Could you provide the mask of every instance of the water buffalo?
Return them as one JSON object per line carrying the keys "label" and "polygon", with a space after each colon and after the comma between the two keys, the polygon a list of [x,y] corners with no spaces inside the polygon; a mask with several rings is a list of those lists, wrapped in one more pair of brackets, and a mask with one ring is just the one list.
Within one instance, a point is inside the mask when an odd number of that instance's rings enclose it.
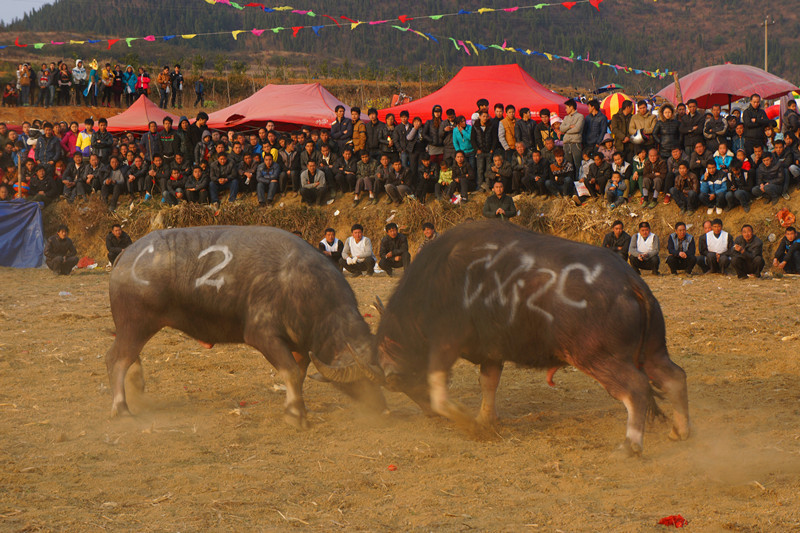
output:
{"label": "water buffalo", "polygon": [[245,343],[259,350],[278,371],[287,386],[285,418],[291,425],[307,427],[306,411],[302,397],[302,385],[311,358],[322,375],[338,384],[346,392],[379,408],[384,405],[380,388],[365,378],[353,357],[370,358],[373,353],[373,337],[358,309],[353,291],[342,275],[327,258],[296,236],[275,228],[263,227],[226,227],[219,226],[165,230],[152,232],[126,249],[117,261],[110,278],[110,302],[117,335],[105,358],[113,395],[112,415],[129,413],[125,392],[125,378],[132,364],[137,371],[128,384],[143,391],[139,355],[146,342],[164,326],[182,330],[208,347],[216,343]]}
{"label": "water buffalo", "polygon": [[[363,367],[376,381],[383,380],[389,390],[402,390],[421,406],[462,424],[492,425],[496,420],[495,395],[504,362],[509,361],[525,367],[550,368],[549,381],[555,369],[570,364],[596,379],[613,397],[624,403],[628,413],[626,442],[629,452],[641,454],[647,410],[656,407],[651,384],[661,391],[675,407],[672,439],[686,439],[690,433],[685,372],[669,359],[665,338],[665,323],[659,304],[645,283],[622,259],[607,250],[533,232],[508,223],[488,221],[462,225],[449,231],[424,248],[401,279],[383,314],[377,336],[379,370],[374,364]],[[476,421],[448,398],[448,379],[451,368],[460,356],[480,366],[482,402]]]}

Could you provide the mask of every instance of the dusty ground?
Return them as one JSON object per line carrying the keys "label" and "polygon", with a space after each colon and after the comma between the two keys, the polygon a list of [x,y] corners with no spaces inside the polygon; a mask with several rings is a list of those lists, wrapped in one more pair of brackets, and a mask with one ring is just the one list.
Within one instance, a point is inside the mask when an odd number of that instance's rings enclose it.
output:
{"label": "dusty ground", "polygon": [[[665,423],[648,426],[643,459],[628,459],[617,449],[624,436],[625,409],[587,376],[571,370],[556,373],[557,388],[546,386],[544,373],[507,368],[498,393],[502,421],[497,439],[476,442],[441,419],[428,419],[403,396],[387,393],[392,415],[371,419],[329,385],[310,381],[304,389],[314,428],[300,433],[281,422],[283,393],[273,369],[252,348],[224,345],[208,351],[176,331],[161,331],[146,347],[142,356],[153,407],[133,418],[109,419],[110,399],[103,357],[112,340],[105,271],[88,271],[57,278],[48,271],[0,269],[0,492],[0,531],[114,531],[305,530],[653,531],[660,517],[681,513],[694,531],[797,531],[800,527],[800,403],[798,347],[799,279],[744,281],[716,276],[647,278],[665,310],[671,357],[688,372],[694,434],[684,443],[669,442]],[[453,396],[474,410],[480,399],[475,366],[460,362],[453,377]],[[390,279],[352,280],[363,314],[378,315],[369,305],[376,293],[386,300],[394,285]]]}

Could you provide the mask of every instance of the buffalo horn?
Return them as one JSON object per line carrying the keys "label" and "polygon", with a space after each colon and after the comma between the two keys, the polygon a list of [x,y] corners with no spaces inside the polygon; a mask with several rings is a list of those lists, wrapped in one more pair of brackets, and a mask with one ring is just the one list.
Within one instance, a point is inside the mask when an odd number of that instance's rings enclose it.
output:
{"label": "buffalo horn", "polygon": [[353,348],[349,343],[347,345],[352,354],[357,365],[365,376],[374,383],[381,385],[385,382],[385,377],[382,369],[373,364],[365,362]]}
{"label": "buffalo horn", "polygon": [[361,380],[363,377],[362,372],[357,365],[351,365],[343,367],[331,366],[321,361],[315,356],[313,352],[309,352],[310,358],[322,376],[328,380],[341,383],[352,383]]}

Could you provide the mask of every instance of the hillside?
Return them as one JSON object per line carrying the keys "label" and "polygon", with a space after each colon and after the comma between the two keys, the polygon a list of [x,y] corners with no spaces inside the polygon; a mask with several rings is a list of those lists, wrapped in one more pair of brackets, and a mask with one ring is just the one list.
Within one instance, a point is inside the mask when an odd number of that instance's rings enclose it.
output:
{"label": "hillside", "polygon": [[[317,37],[310,29],[300,31],[293,39],[291,30],[275,34],[266,31],[260,38],[247,33],[234,40],[228,35],[155,43],[135,41],[129,49],[122,41],[106,53],[105,44],[4,50],[0,57],[11,58],[23,54],[74,56],[107,56],[118,61],[142,58],[146,63],[192,58],[209,70],[221,62],[220,52],[253,70],[286,65],[304,68],[322,79],[327,76],[415,80],[429,77],[437,67],[451,72],[464,65],[518,62],[540,81],[590,87],[613,81],[632,86],[636,92],[661,89],[667,82],[642,76],[617,74],[611,69],[509,53],[491,49],[469,56],[450,45],[447,37],[491,44],[507,41],[509,46],[565,55],[589,55],[593,59],[650,70],[669,68],[683,74],[700,67],[726,61],[763,66],[763,13],[775,14],[776,23],[770,26],[770,71],[790,79],[797,78],[796,68],[800,61],[800,14],[773,0],[605,0],[598,11],[587,4],[578,4],[569,11],[561,6],[522,10],[512,13],[491,13],[410,21],[411,28],[445,38],[437,44],[391,28],[389,24],[355,28],[323,28]],[[11,42],[18,36],[51,35],[77,39],[196,33],[253,28],[287,27],[330,23],[322,14],[365,20],[393,19],[402,14],[413,16],[477,9],[486,3],[476,0],[421,0],[411,7],[405,2],[389,0],[376,4],[362,0],[343,0],[335,3],[312,0],[289,5],[321,14],[315,18],[289,12],[268,14],[252,7],[240,11],[224,5],[210,5],[201,0],[106,0],[101,4],[87,0],[58,0],[55,4],[45,6],[2,29],[0,42]],[[491,4],[499,8],[527,3]]]}

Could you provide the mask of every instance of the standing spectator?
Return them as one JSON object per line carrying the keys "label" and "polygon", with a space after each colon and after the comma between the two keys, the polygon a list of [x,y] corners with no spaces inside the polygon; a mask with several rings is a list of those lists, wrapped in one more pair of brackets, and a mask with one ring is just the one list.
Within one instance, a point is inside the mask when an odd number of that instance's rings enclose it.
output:
{"label": "standing spectator", "polygon": [[71,89],[73,85],[72,76],[68,69],[67,65],[65,63],[61,63],[57,77],[58,97],[59,105],[66,106],[70,104],[70,97]]}
{"label": "standing spectator", "polygon": [[193,106],[196,107],[199,105],[199,107],[204,107],[204,78],[201,74],[194,83],[194,89],[196,96]]}
{"label": "standing spectator", "polygon": [[662,159],[667,159],[677,147],[682,154],[681,143],[680,124],[674,116],[674,108],[670,103],[666,103],[661,108],[659,112],[659,119],[654,128],[653,133],[654,142],[660,147],[660,155]]}
{"label": "standing spectator", "polygon": [[750,98],[750,104],[744,111],[742,115],[742,122],[744,126],[745,149],[748,156],[752,154],[755,146],[763,146],[767,143],[764,129],[771,124],[766,112],[761,107],[761,97],[757,94],[753,94]]}
{"label": "standing spectator", "polygon": [[628,254],[630,247],[631,236],[624,231],[623,221],[617,220],[612,223],[611,231],[606,234],[603,239],[602,246],[621,257],[626,263],[628,260]]}
{"label": "standing spectator", "polygon": [[72,79],[75,97],[75,105],[77,106],[81,105],[82,98],[84,103],[87,107],[90,103],[89,95],[85,92],[88,84],[88,75],[81,59],[77,59],[75,68],[72,69]]}
{"label": "standing spectator", "polygon": [[782,129],[786,137],[787,136],[791,136],[798,139],[798,133],[800,130],[800,115],[797,110],[797,101],[790,98],[786,105],[787,110],[784,114],[784,119],[782,122]]}
{"label": "standing spectator", "polygon": [[77,122],[73,121],[69,124],[69,129],[64,134],[61,139],[61,144],[63,153],[66,157],[71,158],[77,150],[77,144],[79,136],[79,126]]}
{"label": "standing spectator", "polygon": [[91,153],[97,155],[103,164],[107,164],[108,162],[114,147],[114,138],[107,130],[107,119],[101,117],[98,121],[98,130],[91,135]]}
{"label": "standing spectator", "polygon": [[159,91],[159,106],[162,110],[167,108],[170,91],[170,74],[168,66],[164,66],[162,70],[158,75],[156,80]]}
{"label": "standing spectator", "polygon": [[622,104],[621,109],[612,117],[610,125],[611,132],[614,139],[614,149],[622,154],[625,161],[631,161],[634,155],[633,145],[631,141],[629,130],[633,112],[633,103],[626,99]]}
{"label": "standing spectator", "polygon": [[703,133],[705,122],[705,116],[697,110],[697,104],[696,100],[692,99],[687,102],[687,114],[682,117],[680,121],[680,132],[683,136],[684,147],[687,153],[691,152],[697,143],[701,143],[705,144],[705,139]]}
{"label": "standing spectator", "polygon": [[44,134],[37,139],[35,150],[35,159],[39,164],[44,165],[47,170],[47,176],[53,176],[55,162],[62,158],[62,152],[63,154],[59,138],[54,135],[52,123],[46,122],[43,126]]}
{"label": "standing spectator", "polygon": [[139,147],[144,156],[145,160],[148,164],[154,160],[154,156],[162,154],[161,150],[160,137],[158,131],[156,121],[150,121],[148,125],[149,131],[141,137]]}
{"label": "standing spectator", "polygon": [[510,162],[515,154],[516,148],[516,139],[515,135],[516,127],[515,106],[511,105],[507,105],[505,109],[505,117],[499,122],[498,129],[498,140],[504,151],[504,157],[506,161]]}
{"label": "standing spectator", "polygon": [[23,64],[18,74],[18,81],[20,89],[20,105],[25,107],[30,106],[31,88],[33,74],[27,63]]}
{"label": "standing spectator", "polygon": [[318,247],[321,252],[332,261],[337,268],[341,271],[340,263],[344,246],[343,242],[336,237],[336,231],[332,228],[327,228],[324,232],[324,238],[319,242]]}
{"label": "standing spectator", "polygon": [[369,122],[364,124],[366,144],[366,148],[369,152],[372,159],[380,159],[383,152],[381,148],[381,140],[387,136],[386,125],[378,120],[377,109],[373,108],[369,108],[368,112]]}
{"label": "standing spectator", "polygon": [[516,122],[515,129],[515,142],[522,143],[525,147],[527,151],[533,148],[535,144],[534,137],[535,122],[531,118],[531,112],[529,108],[524,107],[520,109],[520,119]]}
{"label": "standing spectator", "polygon": [[598,100],[592,98],[588,103],[590,113],[585,119],[583,135],[583,147],[589,147],[593,151],[599,150],[608,130],[609,122],[605,115],[600,110],[600,104]]}
{"label": "standing spectator", "polygon": [[50,81],[50,72],[45,63],[43,63],[37,77],[37,85],[39,92],[37,103],[38,107],[49,107],[48,98],[49,94],[48,89]]}
{"label": "standing spectator", "polygon": [[136,91],[137,77],[132,65],[127,65],[122,75],[123,85],[123,91],[125,95],[125,99],[126,107],[130,107],[135,100]]}
{"label": "standing spectator", "polygon": [[748,275],[752,275],[757,278],[761,278],[761,272],[765,266],[765,262],[763,256],[763,243],[759,238],[754,235],[753,226],[746,224],[742,227],[741,234],[735,238],[732,253],[731,264],[736,271],[738,279],[746,279]]}
{"label": "standing spectator", "polygon": [[114,74],[111,64],[107,63],[100,73],[100,86],[98,86],[98,91],[102,85],[102,99],[101,104],[106,107],[110,107],[112,102],[114,85]]}
{"label": "standing spectator", "polygon": [[795,228],[790,226],[786,228],[784,236],[778,244],[773,261],[773,266],[789,274],[800,274],[800,239],[797,238],[797,233]]}
{"label": "standing spectator", "polygon": [[471,142],[472,136],[472,126],[468,125],[464,116],[458,116],[456,119],[456,127],[452,133],[454,149],[456,154],[460,151],[463,152],[467,162],[472,169],[472,173],[474,176],[477,170],[476,151]]}
{"label": "standing spectator", "polygon": [[721,106],[718,104],[713,104],[711,110],[711,117],[706,118],[703,130],[703,135],[708,149],[713,152],[718,149],[720,143],[725,142],[727,146],[728,133],[728,124],[727,120],[721,117]]}
{"label": "standing spectator", "polygon": [[136,91],[136,95],[137,99],[143,95],[149,95],[149,88],[151,81],[149,74],[145,71],[144,67],[139,67],[138,70],[136,85],[135,84]]}
{"label": "standing spectator", "polygon": [[49,75],[47,89],[47,107],[56,105],[56,92],[58,85],[58,69],[55,63],[51,62],[48,67]]}
{"label": "standing spectator", "polygon": [[392,222],[386,225],[385,229],[386,234],[380,242],[379,267],[383,270],[391,277],[394,269],[399,268],[406,269],[410,263],[411,259],[408,249],[408,241],[406,236],[399,232],[397,224]]}
{"label": "standing spectator", "polygon": [[444,124],[442,120],[442,107],[437,104],[432,107],[432,118],[425,123],[422,130],[422,138],[427,144],[427,152],[431,157],[431,164],[438,167],[444,156]]}
{"label": "standing spectator", "polygon": [[123,250],[132,244],[132,241],[129,235],[123,231],[120,224],[113,224],[109,233],[107,234],[105,242],[106,248],[108,252],[108,263],[105,268],[109,270],[114,264],[119,255],[123,252]]}
{"label": "standing spectator", "polygon": [[[197,143],[202,140],[204,132],[209,132],[207,125],[208,118],[208,114],[203,111],[197,112],[195,123],[190,126],[190,141],[192,146],[197,146]],[[196,157],[194,162],[200,162]],[[276,157],[277,153],[272,155]]]}
{"label": "standing spectator", "polygon": [[440,166],[432,164],[430,154],[422,152],[417,171],[417,185],[415,195],[420,202],[425,204],[427,195],[431,192],[435,192],[436,186],[439,182]]}
{"label": "standing spectator", "polygon": [[120,108],[121,106],[121,98],[125,88],[125,85],[123,77],[123,72],[118,64],[115,64],[113,72],[114,81],[112,87],[112,91],[114,99],[114,103],[115,107]]}
{"label": "standing spectator", "polygon": [[44,253],[48,267],[57,274],[62,275],[68,275],[77,264],[79,260],[75,247],[72,241],[68,236],[69,231],[67,226],[62,224],[57,227],[56,234],[52,236],[47,240]]}
{"label": "standing spectator", "polygon": [[345,117],[345,108],[341,105],[336,105],[335,110],[336,118],[331,126],[331,138],[338,144],[340,153],[343,153],[344,149],[347,144],[352,144],[353,130],[353,123],[351,119]]}
{"label": "standing spectator", "polygon": [[638,275],[641,269],[651,270],[654,275],[659,275],[659,241],[658,236],[652,233],[649,222],[644,221],[639,223],[637,235],[631,239],[629,251],[629,262]]}
{"label": "standing spectator", "polygon": [[471,126],[470,144],[475,148],[475,152],[477,175],[477,184],[478,188],[482,188],[486,173],[487,168],[491,166],[493,152],[496,138],[491,136],[491,126],[489,114],[487,110],[481,110],[479,116],[479,120]]}
{"label": "standing spectator", "polygon": [[363,235],[363,227],[359,224],[354,224],[351,229],[351,236],[346,239],[339,265],[345,269],[356,277],[360,276],[364,273],[369,276],[374,275],[375,258],[373,254],[373,250],[371,240]]}
{"label": "standing spectator", "polygon": [[711,231],[700,237],[698,246],[700,255],[706,257],[705,264],[711,273],[717,273],[724,274],[727,267],[730,263],[730,256],[733,245],[733,238],[727,232],[722,229],[723,224],[721,219],[714,219],[711,223]]}
{"label": "standing spectator", "polygon": [[642,145],[648,149],[654,146],[653,132],[657,123],[657,117],[648,110],[647,103],[643,100],[637,101],[637,111],[636,115],[632,116],[628,128],[628,135],[632,137],[638,132],[642,135],[643,139]]}
{"label": "standing spectator", "polygon": [[675,226],[675,232],[669,236],[668,245],[668,255],[666,262],[672,274],[676,275],[679,270],[684,270],[687,274],[691,275],[693,269],[696,264],[695,250],[696,248],[693,236],[687,233],[686,224],[682,222],[678,222]]}
{"label": "standing spectator", "polygon": [[351,107],[352,133],[352,143],[354,152],[357,153],[367,148],[367,140],[366,125],[361,121],[360,117],[361,111],[359,107]]}
{"label": "standing spectator", "polygon": [[492,190],[494,194],[487,197],[482,212],[485,217],[506,220],[516,216],[517,210],[512,198],[504,193],[504,186],[502,180],[498,180],[494,182]]}
{"label": "standing spectator", "polygon": [[550,122],[550,111],[546,108],[544,108],[539,111],[540,120],[534,128],[534,140],[535,148],[541,151],[545,145],[545,141],[548,139],[554,140],[556,136]]}
{"label": "standing spectator", "polygon": [[575,101],[571,99],[565,102],[566,112],[566,116],[562,122],[560,128],[566,160],[572,164],[574,168],[579,168],[582,160],[582,142],[584,123],[584,119],[583,115],[577,112],[577,105]]}
{"label": "standing spectator", "polygon": [[176,108],[177,103],[177,108],[181,109],[183,102],[183,94],[184,78],[179,64],[176,64],[172,73],[170,73],[171,104],[173,109]]}

